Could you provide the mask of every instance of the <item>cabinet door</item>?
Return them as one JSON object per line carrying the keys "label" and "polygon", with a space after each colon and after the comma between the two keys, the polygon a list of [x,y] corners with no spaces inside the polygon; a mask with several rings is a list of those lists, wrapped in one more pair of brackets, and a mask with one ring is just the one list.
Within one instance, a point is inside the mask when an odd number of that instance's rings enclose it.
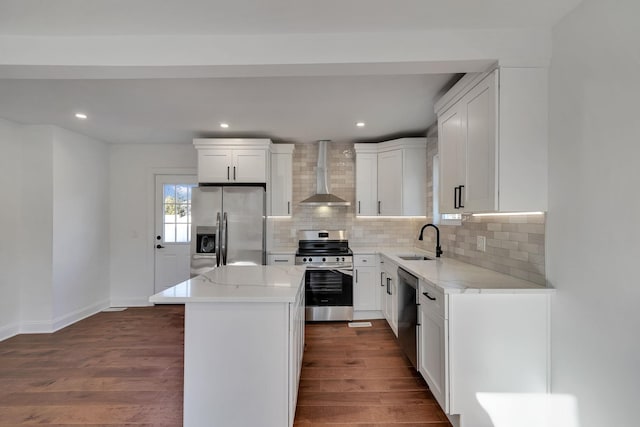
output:
{"label": "cabinet door", "polygon": [[233,168],[231,177],[233,182],[250,183],[266,183],[266,150],[233,150]]}
{"label": "cabinet door", "polygon": [[369,215],[367,216],[377,215],[377,209],[378,193],[377,189],[378,183],[378,155],[375,153],[359,153],[356,158],[356,197],[357,201],[356,212],[357,215]]}
{"label": "cabinet door", "polygon": [[419,309],[419,341],[419,370],[425,380],[428,384],[431,391],[443,410],[448,411],[447,404],[445,397],[445,323],[444,319],[430,312],[428,305],[421,302]]}
{"label": "cabinet door", "polygon": [[385,318],[396,336],[398,335],[398,314],[397,281],[397,266],[388,262],[384,263],[385,279],[384,298],[384,310]]}
{"label": "cabinet door", "polygon": [[391,306],[390,311],[391,323],[391,327],[397,338],[398,335],[398,285],[397,274],[395,274],[392,279],[390,284],[391,294],[391,303],[390,301]]}
{"label": "cabinet door", "polygon": [[379,294],[377,280],[377,275],[375,267],[356,267],[354,270],[354,279],[353,298],[354,310],[378,310],[379,308],[377,302]]}
{"label": "cabinet door", "polygon": [[287,216],[291,215],[292,201],[292,154],[288,153],[273,153],[271,157],[271,215],[278,216]]}
{"label": "cabinet door", "polygon": [[[464,115],[462,109],[459,104],[457,104],[438,117],[439,134],[438,138],[440,187],[439,196],[439,207],[440,213],[460,213],[462,209],[458,207],[458,192],[461,190],[464,197],[465,191],[459,187],[465,184],[466,154],[465,144],[466,144],[463,128],[464,124]],[[464,207],[464,200],[462,204]]]}
{"label": "cabinet door", "polygon": [[201,183],[228,183],[232,177],[232,172],[231,168],[232,162],[232,150],[218,149],[200,149],[198,152],[198,181]]}
{"label": "cabinet door", "polygon": [[378,153],[378,174],[377,178],[378,184],[378,213],[385,216],[392,215],[402,215],[402,177],[403,171],[402,154],[402,150],[394,150],[385,152]]}
{"label": "cabinet door", "polygon": [[466,115],[466,141],[467,171],[465,193],[465,210],[471,212],[494,211],[498,209],[497,198],[497,161],[497,112],[496,71],[488,76],[470,91],[461,101]]}

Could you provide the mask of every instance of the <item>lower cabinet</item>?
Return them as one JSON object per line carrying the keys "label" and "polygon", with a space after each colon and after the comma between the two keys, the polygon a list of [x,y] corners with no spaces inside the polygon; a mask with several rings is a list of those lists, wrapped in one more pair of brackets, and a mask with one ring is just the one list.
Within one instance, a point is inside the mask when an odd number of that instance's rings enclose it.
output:
{"label": "lower cabinet", "polygon": [[536,292],[505,291],[494,293],[445,293],[421,280],[419,302],[418,369],[445,413],[452,418],[457,418],[460,426],[492,427],[493,423],[478,401],[478,393],[488,392],[512,394],[517,393],[545,394],[549,392],[549,354],[550,350],[549,321],[550,293]]}
{"label": "lower cabinet", "polygon": [[386,257],[381,256],[381,271],[382,285],[381,289],[382,305],[383,314],[388,323],[396,336],[398,335],[398,308],[397,285],[398,279],[397,272],[398,266]]}
{"label": "lower cabinet", "polygon": [[377,311],[381,310],[380,299],[380,293],[378,288],[376,258],[376,254],[354,254],[353,296],[354,311]]}
{"label": "lower cabinet", "polygon": [[426,289],[426,284],[421,283],[422,291],[419,297],[418,324],[418,369],[427,383],[436,400],[445,411],[448,406],[448,395],[444,392],[447,388],[446,381],[446,359],[447,331],[448,325],[443,316],[439,311],[438,304],[444,304],[444,293]]}
{"label": "lower cabinet", "polygon": [[241,426],[280,427],[293,426],[304,347],[305,292],[303,278],[294,302],[194,302],[185,304],[184,394],[183,427]]}

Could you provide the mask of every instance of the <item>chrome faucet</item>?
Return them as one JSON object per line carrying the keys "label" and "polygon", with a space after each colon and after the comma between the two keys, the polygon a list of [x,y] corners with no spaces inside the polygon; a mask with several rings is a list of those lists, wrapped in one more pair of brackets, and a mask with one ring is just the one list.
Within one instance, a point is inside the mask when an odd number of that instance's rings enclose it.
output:
{"label": "chrome faucet", "polygon": [[436,257],[440,257],[440,256],[443,252],[440,245],[440,233],[439,228],[435,225],[430,223],[423,226],[420,231],[420,236],[419,234],[418,240],[422,241],[423,239],[423,235],[425,228],[429,227],[433,227],[436,231]]}

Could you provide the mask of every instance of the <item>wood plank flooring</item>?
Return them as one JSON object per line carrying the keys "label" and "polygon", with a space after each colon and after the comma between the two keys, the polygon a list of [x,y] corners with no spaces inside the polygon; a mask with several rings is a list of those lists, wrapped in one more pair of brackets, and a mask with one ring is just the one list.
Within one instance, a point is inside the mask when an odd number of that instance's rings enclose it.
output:
{"label": "wood plank flooring", "polygon": [[398,346],[395,336],[384,320],[374,320],[370,328],[349,328],[345,322],[306,324],[306,342],[295,423],[296,427],[321,426],[358,426],[362,427],[391,426],[415,427],[419,426],[450,427],[446,417],[430,393],[426,384],[413,368]]}
{"label": "wood plank flooring", "polygon": [[[53,334],[20,335],[0,343],[0,426],[32,425],[137,426],[182,426],[184,306],[163,306],[131,308],[121,312],[103,312],[79,322]],[[300,427],[327,426],[375,427],[380,426],[417,426],[444,427],[450,425],[424,383],[401,352],[391,331],[384,321],[374,321],[372,328],[348,328],[346,323],[316,323],[306,325],[306,344],[295,425]]]}
{"label": "wood plank flooring", "polygon": [[178,426],[182,425],[184,306],[158,306],[156,307],[130,308],[121,312],[102,312],[52,334],[19,335],[0,343],[0,425],[119,425]]}

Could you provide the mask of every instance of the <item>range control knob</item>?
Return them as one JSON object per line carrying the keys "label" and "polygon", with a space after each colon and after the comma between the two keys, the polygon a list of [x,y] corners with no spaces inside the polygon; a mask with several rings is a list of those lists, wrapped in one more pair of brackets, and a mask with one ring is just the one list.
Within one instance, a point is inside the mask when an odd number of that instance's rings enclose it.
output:
{"label": "range control knob", "polygon": [[311,262],[312,262],[312,258],[309,258],[308,261]]}
{"label": "range control knob", "polygon": [[303,258],[303,262],[306,262],[307,260],[307,258]]}
{"label": "range control knob", "polygon": [[336,259],[336,262],[339,262],[340,260],[340,259],[338,256]]}
{"label": "range control knob", "polygon": [[322,261],[325,262],[326,262],[326,258],[323,258]]}
{"label": "range control knob", "polygon": [[343,263],[345,260],[345,258],[343,256],[342,259]]}

